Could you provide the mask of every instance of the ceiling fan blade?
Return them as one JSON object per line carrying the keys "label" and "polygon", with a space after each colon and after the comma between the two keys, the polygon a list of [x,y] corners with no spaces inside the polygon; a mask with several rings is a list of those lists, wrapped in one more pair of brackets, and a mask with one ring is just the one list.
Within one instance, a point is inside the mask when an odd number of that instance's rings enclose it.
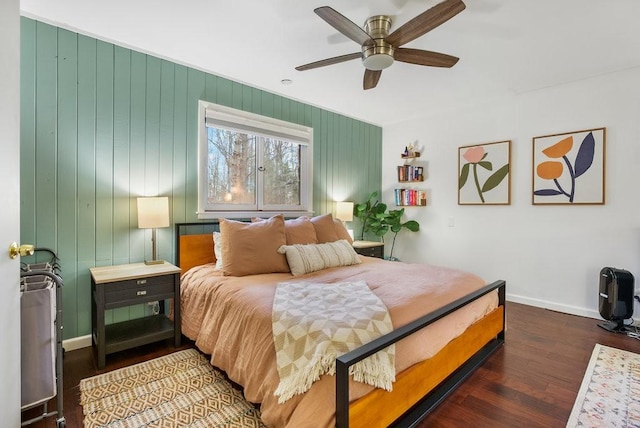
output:
{"label": "ceiling fan blade", "polygon": [[366,45],[376,43],[364,30],[347,18],[329,6],[324,6],[315,9],[314,12],[337,30],[352,40],[361,45]]}
{"label": "ceiling fan blade", "polygon": [[316,68],[330,65],[354,59],[361,58],[362,56],[361,52],[356,52],[358,53],[353,53],[335,57],[330,58],[318,61],[295,67],[295,69],[299,71],[303,71]]}
{"label": "ceiling fan blade", "polygon": [[382,70],[373,70],[365,69],[364,77],[363,82],[363,89],[365,90],[375,88],[377,85],[382,73]]}
{"label": "ceiling fan blade", "polygon": [[426,66],[450,68],[458,62],[459,58],[454,56],[436,52],[416,49],[404,48],[399,48],[395,50],[394,59],[402,62]]}
{"label": "ceiling fan blade", "polygon": [[384,39],[386,42],[397,48],[419,37],[442,24],[464,10],[466,7],[462,0],[446,0],[420,14],[397,29]]}

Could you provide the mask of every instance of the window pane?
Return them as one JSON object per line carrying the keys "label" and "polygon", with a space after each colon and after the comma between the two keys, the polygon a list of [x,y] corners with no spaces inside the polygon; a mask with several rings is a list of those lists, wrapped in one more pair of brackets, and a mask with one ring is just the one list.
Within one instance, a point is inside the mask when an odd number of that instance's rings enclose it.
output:
{"label": "window pane", "polygon": [[263,183],[265,191],[263,195],[263,200],[266,205],[300,205],[300,167],[301,161],[299,144],[275,139],[266,138],[265,141],[263,159]]}
{"label": "window pane", "polygon": [[313,130],[309,127],[222,106],[200,100],[198,104],[198,149],[198,218],[211,218],[222,216],[233,218],[248,218],[254,213],[269,215],[280,212],[309,214],[312,194]]}
{"label": "window pane", "polygon": [[208,187],[207,196],[209,204],[256,204],[256,137],[248,134],[211,127],[207,127],[208,149]]}

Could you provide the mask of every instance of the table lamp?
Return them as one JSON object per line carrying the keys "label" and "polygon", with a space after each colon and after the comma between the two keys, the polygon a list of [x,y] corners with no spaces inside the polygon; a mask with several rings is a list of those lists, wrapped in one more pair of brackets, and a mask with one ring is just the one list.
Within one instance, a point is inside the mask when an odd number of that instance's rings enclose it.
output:
{"label": "table lamp", "polygon": [[354,202],[337,202],[336,207],[336,218],[342,221],[347,231],[353,240],[353,230],[347,228],[345,222],[353,220],[353,216]]}
{"label": "table lamp", "polygon": [[165,261],[156,259],[156,229],[160,227],[167,227],[170,225],[169,220],[169,210],[168,197],[137,197],[138,221],[138,228],[145,229],[152,229],[152,260],[145,260],[145,264],[161,264]]}

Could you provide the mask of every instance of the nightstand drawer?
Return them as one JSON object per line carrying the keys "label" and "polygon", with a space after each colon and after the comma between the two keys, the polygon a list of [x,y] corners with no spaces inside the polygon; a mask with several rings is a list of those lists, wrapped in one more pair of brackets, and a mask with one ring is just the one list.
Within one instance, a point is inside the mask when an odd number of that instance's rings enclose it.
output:
{"label": "nightstand drawer", "polygon": [[174,293],[174,284],[172,276],[161,276],[136,279],[112,283],[103,285],[104,289],[105,309],[109,309],[122,306],[126,306],[173,297]]}

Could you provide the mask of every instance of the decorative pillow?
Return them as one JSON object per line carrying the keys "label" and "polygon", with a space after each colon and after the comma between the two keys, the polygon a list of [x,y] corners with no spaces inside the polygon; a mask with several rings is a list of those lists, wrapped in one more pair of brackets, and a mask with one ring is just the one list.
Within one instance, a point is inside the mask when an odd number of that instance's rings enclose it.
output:
{"label": "decorative pillow", "polygon": [[222,248],[221,241],[220,232],[213,232],[214,253],[216,260],[216,264],[214,270],[222,270]]}
{"label": "decorative pillow", "polygon": [[220,219],[222,269],[224,276],[242,276],[265,273],[280,272],[290,272],[285,256],[278,252],[279,247],[286,244],[286,239],[284,227],[284,219],[282,214],[263,221],[250,223],[224,219]]}
{"label": "decorative pillow", "polygon": [[338,239],[342,239],[347,240],[350,244],[354,243],[352,238],[349,234],[345,226],[342,221],[338,219],[333,219],[336,233],[338,237]]}
{"label": "decorative pillow", "polygon": [[[285,220],[285,227],[286,243],[287,245],[302,244],[314,244],[318,243],[315,228],[308,217],[303,216],[298,218]],[[255,217],[250,220],[253,222],[264,221],[265,219]]]}
{"label": "decorative pillow", "polygon": [[339,238],[333,221],[333,217],[331,213],[328,214],[317,216],[310,219],[311,222],[314,226],[318,242],[319,243],[324,243],[337,241]]}
{"label": "decorative pillow", "polygon": [[361,260],[350,243],[345,240],[339,240],[334,242],[319,244],[297,245],[283,245],[278,249],[278,253],[285,254],[292,274],[295,276],[317,271],[331,267],[346,266],[361,263]]}

